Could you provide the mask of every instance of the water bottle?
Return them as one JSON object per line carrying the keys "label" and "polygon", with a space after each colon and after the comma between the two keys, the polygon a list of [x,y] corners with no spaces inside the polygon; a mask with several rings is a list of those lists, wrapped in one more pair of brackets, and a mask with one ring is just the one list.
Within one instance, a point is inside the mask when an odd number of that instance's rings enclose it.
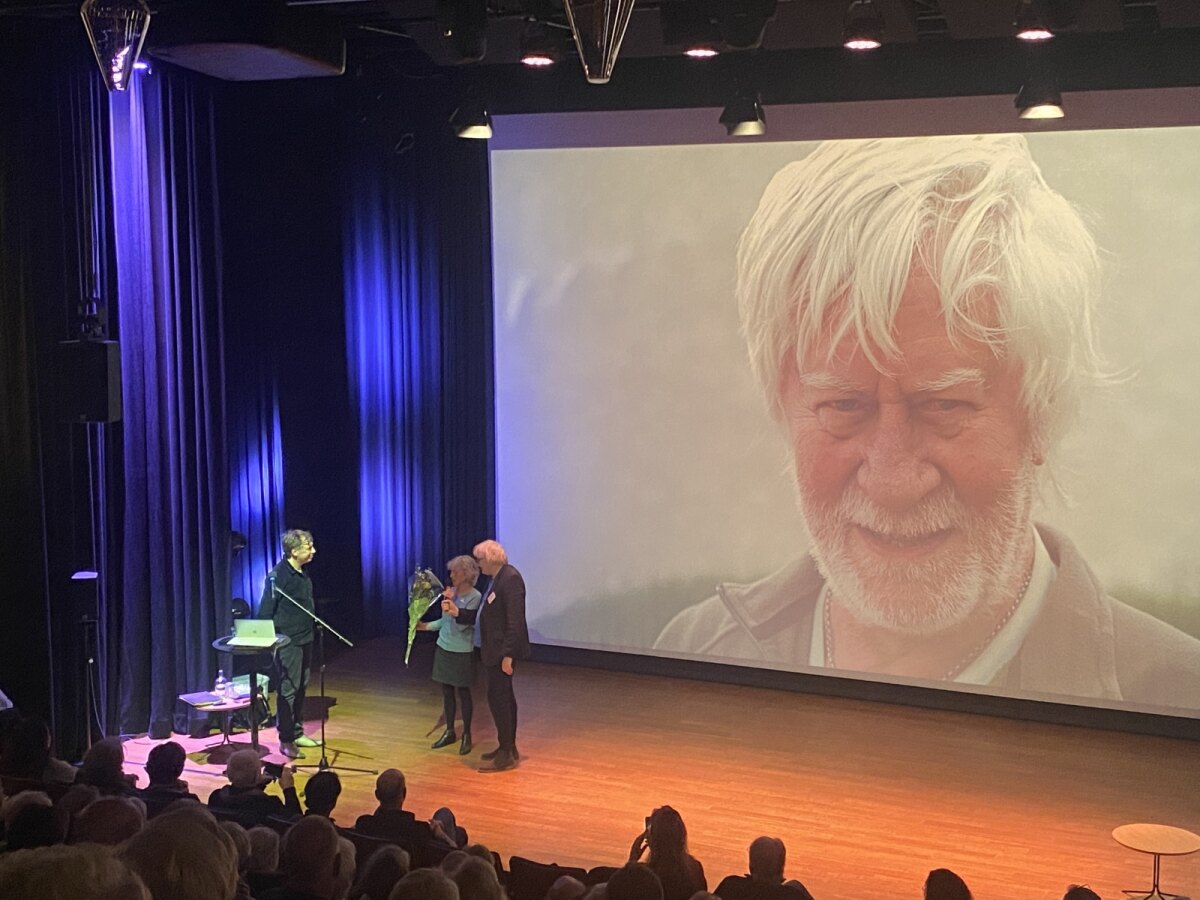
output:
{"label": "water bottle", "polygon": [[229,683],[223,674],[223,670],[219,670],[212,692],[224,702],[228,699]]}

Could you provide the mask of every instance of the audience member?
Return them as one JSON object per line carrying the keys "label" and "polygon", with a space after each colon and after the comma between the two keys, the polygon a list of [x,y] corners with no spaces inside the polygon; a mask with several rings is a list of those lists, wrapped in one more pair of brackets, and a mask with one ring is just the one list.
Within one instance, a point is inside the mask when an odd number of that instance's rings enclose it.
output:
{"label": "audience member", "polygon": [[320,815],[333,821],[332,813],[342,789],[340,779],[336,773],[329,770],[316,772],[306,784],[304,793],[305,797],[306,815]]}
{"label": "audience member", "polygon": [[638,862],[630,862],[613,874],[606,884],[604,894],[605,900],[664,900],[663,886],[659,878],[649,866]]}
{"label": "audience member", "polygon": [[282,862],[283,886],[262,895],[258,900],[335,900],[344,888],[341,876],[342,868],[340,840],[336,829],[328,819],[320,816],[308,816],[293,824],[282,841]]}
{"label": "audience member", "polygon": [[718,886],[715,893],[723,900],[814,900],[807,889],[799,881],[784,882],[784,872],[786,861],[786,848],[781,839],[763,836],[752,841],[749,850],[749,874],[742,876],[727,876]]}
{"label": "audience member", "polygon": [[455,850],[448,853],[441,861],[439,865],[440,870],[449,876],[453,877],[453,872],[467,860],[472,857],[463,850]]}
{"label": "audience member", "polygon": [[606,900],[607,896],[607,883],[603,883],[591,886],[584,896],[582,900]]}
{"label": "audience member", "polygon": [[176,801],[199,802],[199,798],[189,790],[187,782],[180,779],[186,762],[186,753],[181,745],[173,741],[167,741],[152,748],[148,756],[145,768],[149,784],[139,792],[139,796],[146,804],[148,817],[154,817]]}
{"label": "audience member", "polygon": [[124,758],[123,747],[119,737],[106,737],[95,744],[87,751],[75,780],[79,784],[89,785],[96,788],[102,795],[129,795],[135,791],[137,783],[137,776],[123,772]]}
{"label": "audience member", "polygon": [[357,850],[354,844],[347,838],[339,835],[338,842],[339,849],[338,854],[339,866],[337,888],[334,896],[336,900],[346,900],[354,880],[357,864]]}
{"label": "audience member", "polygon": [[34,805],[50,808],[54,806],[48,794],[41,791],[26,790],[15,794],[7,799],[0,808],[0,818],[3,822],[5,833],[10,829],[15,818],[26,807]]}
{"label": "audience member", "polygon": [[485,845],[481,843],[474,843],[463,848],[464,852],[470,857],[474,857],[482,860],[486,862],[494,868],[497,866],[497,859],[496,854]]}
{"label": "audience member", "polygon": [[952,871],[944,868],[940,868],[931,871],[926,879],[924,891],[925,900],[972,900],[972,895],[962,878]]}
{"label": "audience member", "polygon": [[149,889],[154,900],[233,900],[238,888],[237,853],[232,841],[209,811],[197,804],[179,804],[155,817],[120,850],[120,854],[141,877]]}
{"label": "audience member", "polygon": [[127,798],[114,796],[100,798],[86,807],[76,816],[70,832],[71,843],[92,843],[113,846],[120,845],[143,829],[146,819],[145,808],[131,802]]}
{"label": "audience member", "polygon": [[255,826],[248,830],[250,853],[244,876],[253,896],[257,897],[271,889],[282,886],[284,876],[279,872],[280,838],[278,832],[265,826]]}
{"label": "audience member", "polygon": [[152,900],[150,893],[138,875],[123,861],[115,856],[106,848],[95,845],[59,846],[15,852],[0,857],[0,883],[4,886],[4,900]]}
{"label": "audience member", "polygon": [[706,891],[698,891],[688,900],[724,900],[719,895]]}
{"label": "audience member", "polygon": [[452,877],[458,889],[460,900],[501,900],[503,894],[494,865],[490,859],[486,861],[477,857],[470,857],[457,868]]}
{"label": "audience member", "polygon": [[55,758],[52,751],[52,737],[48,724],[40,718],[16,719],[8,736],[3,753],[0,757],[0,774],[47,784],[72,784],[77,776],[76,768],[65,761]]}
{"label": "audience member", "polygon": [[247,870],[251,850],[249,836],[246,828],[237,822],[233,821],[218,821],[219,825],[227,834],[230,838],[237,854],[239,874],[245,875]]}
{"label": "audience member", "polygon": [[1063,900],[1101,900],[1100,896],[1095,892],[1085,885],[1070,885],[1064,895]]}
{"label": "audience member", "polygon": [[547,892],[545,900],[580,900],[587,891],[586,887],[580,880],[568,875],[564,875],[556,879]]}
{"label": "audience member", "polygon": [[393,887],[410,871],[410,855],[398,846],[384,846],[375,851],[365,863],[361,876],[350,892],[350,900],[388,900]]}
{"label": "audience member", "polygon": [[460,894],[454,881],[438,870],[425,868],[412,871],[403,877],[393,889],[387,900],[460,900]]}
{"label": "audience member", "polygon": [[446,848],[456,845],[440,826],[437,834],[430,823],[418,820],[415,815],[403,808],[407,793],[406,779],[402,772],[393,767],[380,773],[376,782],[375,795],[379,805],[374,813],[359,816],[353,829],[358,833],[411,846],[417,853],[417,858],[412,861],[416,865],[430,865],[439,861]]}
{"label": "audience member", "polygon": [[231,755],[224,773],[231,783],[214,791],[209,796],[208,803],[210,807],[238,812],[244,824],[258,824],[273,816],[282,817],[297,817],[301,815],[300,803],[294,787],[294,775],[290,768],[284,767],[279,778],[279,785],[283,794],[283,799],[266,793],[265,788],[270,782],[270,778],[263,775],[261,758],[254,749],[239,750]]}
{"label": "audience member", "polygon": [[688,900],[695,892],[707,890],[707,883],[701,863],[688,853],[686,828],[680,814],[670,806],[656,808],[647,819],[646,828],[634,841],[630,851],[629,862],[637,862],[649,850],[647,865],[659,878],[665,900]]}
{"label": "audience member", "polygon": [[65,830],[54,808],[37,803],[23,806],[6,827],[5,842],[8,851],[14,851],[47,847],[64,842]]}

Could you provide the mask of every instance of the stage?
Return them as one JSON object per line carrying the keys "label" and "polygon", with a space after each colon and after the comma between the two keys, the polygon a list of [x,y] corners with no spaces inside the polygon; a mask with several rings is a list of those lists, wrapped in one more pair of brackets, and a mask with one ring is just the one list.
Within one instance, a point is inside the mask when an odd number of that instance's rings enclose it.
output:
{"label": "stage", "polygon": [[[440,734],[441,694],[429,679],[429,646],[419,646],[406,670],[401,639],[381,638],[361,644],[331,661],[326,674],[328,693],[337,698],[326,727],[332,762],[350,767],[402,769],[408,778],[407,808],[426,818],[440,805],[451,806],[472,837],[502,854],[578,866],[621,865],[651,808],[670,803],[684,815],[692,853],[703,862],[711,890],[726,875],[745,873],[747,845],[759,834],[781,837],[788,847],[787,877],[800,878],[818,900],[918,898],[928,870],[948,866],[964,877],[978,900],[1061,898],[1067,883],[1087,883],[1107,900],[1150,884],[1152,858],[1121,847],[1110,837],[1114,826],[1155,821],[1200,832],[1200,747],[1197,743],[793,693],[535,663],[519,664],[516,687],[520,706],[519,768],[503,773],[478,774],[479,753],[496,746],[483,692],[476,689],[475,752],[460,758],[456,746],[432,752],[428,745]],[[334,817],[343,826],[374,807],[372,774],[342,773],[343,792]],[[185,779],[202,799],[223,782],[222,765],[204,764],[199,748],[220,738],[180,739],[190,753]],[[1200,897],[1200,854],[1162,860],[1162,889]],[[138,773],[153,742],[143,736],[126,742],[127,770]],[[304,763],[316,763],[320,751],[307,750]],[[273,728],[262,739],[277,751]]]}

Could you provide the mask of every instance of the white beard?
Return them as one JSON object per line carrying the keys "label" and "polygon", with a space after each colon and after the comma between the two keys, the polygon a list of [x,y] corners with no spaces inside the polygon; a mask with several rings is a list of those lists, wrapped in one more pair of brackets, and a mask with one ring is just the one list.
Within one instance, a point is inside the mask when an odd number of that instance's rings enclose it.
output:
{"label": "white beard", "polygon": [[[838,602],[860,622],[908,635],[932,635],[965,622],[974,611],[1019,583],[1029,531],[1036,480],[1034,465],[1027,461],[1014,475],[1003,495],[984,511],[974,511],[960,501],[948,485],[940,488],[904,514],[879,509],[853,481],[840,499],[831,504],[817,503],[799,490],[800,508],[813,541],[811,553]],[[935,553],[933,559],[908,563],[865,558],[853,546],[856,525],[896,539],[917,538],[950,528],[963,534],[965,546],[953,553]]]}

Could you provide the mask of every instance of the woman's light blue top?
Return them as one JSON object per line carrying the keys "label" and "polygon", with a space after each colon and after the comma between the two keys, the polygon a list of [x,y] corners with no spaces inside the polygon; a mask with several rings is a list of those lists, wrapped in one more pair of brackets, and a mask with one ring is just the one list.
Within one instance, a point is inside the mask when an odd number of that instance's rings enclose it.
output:
{"label": "woman's light blue top", "polygon": [[[428,624],[428,628],[439,632],[437,645],[449,652],[471,652],[473,648],[473,640],[474,624],[459,624],[455,618],[444,612],[441,618]],[[473,588],[468,588],[465,592],[455,597],[455,602],[459,609],[478,609],[482,598],[480,592]]]}

